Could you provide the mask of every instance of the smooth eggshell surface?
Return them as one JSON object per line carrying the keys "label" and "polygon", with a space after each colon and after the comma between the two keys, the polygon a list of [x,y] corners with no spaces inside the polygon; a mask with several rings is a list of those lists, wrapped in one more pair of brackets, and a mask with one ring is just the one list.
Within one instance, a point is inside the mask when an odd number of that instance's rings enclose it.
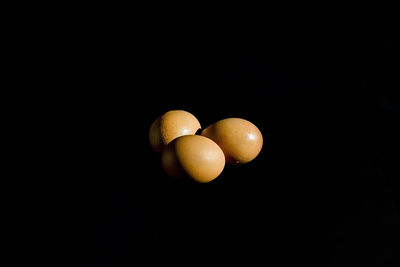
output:
{"label": "smooth eggshell surface", "polygon": [[151,125],[149,133],[149,137],[150,145],[154,151],[160,151],[170,142],[176,138],[181,136],[188,135],[194,135],[201,127],[199,122],[195,116],[190,113],[186,111],[180,110],[173,110],[167,112],[156,119]]}
{"label": "smooth eggshell surface", "polygon": [[202,135],[209,138],[218,144],[223,151],[226,159],[228,163],[235,165],[247,163],[251,161],[260,153],[263,143],[263,138],[259,129],[252,123],[246,120],[239,118],[227,118],[214,123],[203,130],[201,134]]}
{"label": "smooth eggshell surface", "polygon": [[187,176],[198,182],[204,183],[209,182],[218,177],[224,168],[225,164],[225,158],[222,150],[215,142],[208,138],[198,135],[188,135],[186,136],[178,137],[168,144],[163,150],[161,159],[163,167],[169,176],[176,178]]}

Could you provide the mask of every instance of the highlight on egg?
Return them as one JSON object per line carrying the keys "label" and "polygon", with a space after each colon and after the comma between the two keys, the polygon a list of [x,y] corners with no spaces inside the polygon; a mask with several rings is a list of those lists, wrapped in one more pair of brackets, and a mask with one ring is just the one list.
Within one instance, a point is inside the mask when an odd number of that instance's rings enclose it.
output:
{"label": "highlight on egg", "polygon": [[203,183],[207,183],[213,180],[219,176],[225,167],[225,157],[223,152],[219,146],[215,142],[210,139],[200,135],[185,135],[187,136],[182,136],[175,139],[166,146],[162,152],[161,159],[162,165],[167,174],[172,177],[177,178],[188,177],[197,182]]}
{"label": "highlight on egg", "polygon": [[263,138],[261,132],[254,124],[247,120],[240,118],[228,118],[216,122],[207,127],[202,131],[201,135],[209,138],[215,142],[223,150],[227,163],[234,165],[238,165],[247,163],[255,159],[262,149],[263,143]]}
{"label": "highlight on egg", "polygon": [[153,150],[158,152],[162,151],[165,146],[173,140],[178,137],[186,135],[194,135],[201,127],[201,126],[198,120],[195,116],[188,112],[183,110],[171,110],[158,117],[150,126],[149,137],[150,145]]}

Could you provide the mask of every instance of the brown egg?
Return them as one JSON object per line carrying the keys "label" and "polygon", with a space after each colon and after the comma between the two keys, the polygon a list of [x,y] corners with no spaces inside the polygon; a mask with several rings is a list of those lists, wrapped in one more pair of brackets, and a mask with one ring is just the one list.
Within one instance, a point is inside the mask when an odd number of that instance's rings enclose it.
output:
{"label": "brown egg", "polygon": [[197,119],[197,118],[190,113],[182,110],[173,110],[167,112],[156,119],[152,124],[150,128],[149,135],[150,144],[153,150],[157,151],[161,151],[167,144],[176,138],[185,135],[194,135],[202,127]]}
{"label": "brown egg", "polygon": [[161,159],[163,168],[170,177],[178,178],[187,176],[196,181],[202,183],[206,183],[211,181],[218,177],[224,168],[225,164],[225,158],[222,150],[215,142],[208,138],[198,135],[188,135],[186,136],[178,137],[168,144],[163,150]]}
{"label": "brown egg", "polygon": [[202,135],[211,139],[219,145],[223,151],[226,159],[228,163],[235,165],[247,163],[253,160],[260,152],[263,144],[263,138],[259,129],[252,123],[246,120],[239,118],[227,118],[214,123],[202,131],[201,135]]}

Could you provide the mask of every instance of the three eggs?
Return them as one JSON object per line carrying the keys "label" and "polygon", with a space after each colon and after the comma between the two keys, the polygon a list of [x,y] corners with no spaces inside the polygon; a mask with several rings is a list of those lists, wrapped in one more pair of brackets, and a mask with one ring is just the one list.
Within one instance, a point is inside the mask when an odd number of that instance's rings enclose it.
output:
{"label": "three eggs", "polygon": [[234,165],[244,164],[253,160],[260,153],[263,143],[263,138],[259,129],[252,122],[239,118],[229,118],[218,121],[210,125],[203,130],[197,118],[189,112],[181,110],[171,110],[160,116],[152,123],[149,133],[149,139],[151,148],[155,151],[161,152],[161,162],[164,169],[168,175],[175,178],[188,177],[198,182],[205,183],[212,181],[220,175],[224,168],[226,163]]}

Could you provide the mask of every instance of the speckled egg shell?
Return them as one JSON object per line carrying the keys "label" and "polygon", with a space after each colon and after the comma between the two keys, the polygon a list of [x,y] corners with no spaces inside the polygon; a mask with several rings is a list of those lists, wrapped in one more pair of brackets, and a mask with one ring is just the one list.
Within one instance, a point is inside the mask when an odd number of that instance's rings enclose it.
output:
{"label": "speckled egg shell", "polygon": [[180,110],[171,110],[162,115],[155,120],[152,124],[150,128],[149,135],[149,139],[151,148],[155,151],[160,151],[170,142],[176,138],[181,136],[188,135],[194,135],[201,127],[200,123],[195,116],[190,113],[186,111]]}

